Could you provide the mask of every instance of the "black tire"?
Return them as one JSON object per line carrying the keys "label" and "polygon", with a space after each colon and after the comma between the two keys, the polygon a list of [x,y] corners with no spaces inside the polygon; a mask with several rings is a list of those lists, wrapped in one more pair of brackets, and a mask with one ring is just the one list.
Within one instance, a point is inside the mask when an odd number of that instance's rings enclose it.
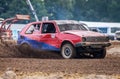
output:
{"label": "black tire", "polygon": [[76,50],[75,49],[71,44],[67,43],[63,45],[61,49],[61,54],[63,58],[67,59],[74,58],[76,55]]}
{"label": "black tire", "polygon": [[102,49],[101,49],[98,51],[94,52],[93,57],[96,58],[105,58],[106,54],[106,49],[104,48]]}
{"label": "black tire", "polygon": [[32,56],[33,51],[31,47],[31,46],[26,43],[22,44],[18,47],[18,49],[19,51],[26,56]]}

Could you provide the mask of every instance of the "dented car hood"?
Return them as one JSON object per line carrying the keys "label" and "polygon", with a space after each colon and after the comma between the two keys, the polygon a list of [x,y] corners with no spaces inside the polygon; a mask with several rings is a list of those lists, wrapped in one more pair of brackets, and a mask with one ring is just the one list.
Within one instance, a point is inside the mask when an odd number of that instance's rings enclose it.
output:
{"label": "dented car hood", "polygon": [[85,31],[75,30],[71,30],[69,31],[65,31],[62,33],[72,34],[83,37],[88,37],[101,36],[106,36],[104,34],[96,32],[89,31]]}

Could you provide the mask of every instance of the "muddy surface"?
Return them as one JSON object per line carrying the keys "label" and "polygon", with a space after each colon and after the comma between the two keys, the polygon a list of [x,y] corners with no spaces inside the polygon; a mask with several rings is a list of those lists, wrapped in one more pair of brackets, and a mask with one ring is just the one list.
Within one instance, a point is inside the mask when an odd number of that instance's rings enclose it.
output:
{"label": "muddy surface", "polygon": [[120,50],[119,52],[120,46],[120,42],[112,42],[112,46],[108,48],[107,49],[107,55],[105,59],[92,59],[88,58],[70,59],[63,59],[60,57],[58,53],[48,52],[39,52],[39,54],[32,55],[28,55],[26,56],[20,53],[13,44],[10,45],[0,44],[0,74],[3,74],[6,70],[7,68],[11,68],[18,74],[16,75],[21,75],[26,74],[40,72],[49,74],[50,73],[59,73],[76,74],[92,74],[109,75],[120,75]]}

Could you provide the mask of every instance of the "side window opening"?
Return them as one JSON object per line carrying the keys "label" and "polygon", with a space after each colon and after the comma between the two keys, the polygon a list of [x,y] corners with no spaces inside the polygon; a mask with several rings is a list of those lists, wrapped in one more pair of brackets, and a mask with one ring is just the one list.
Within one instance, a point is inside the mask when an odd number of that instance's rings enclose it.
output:
{"label": "side window opening", "polygon": [[42,33],[55,33],[56,31],[55,27],[53,23],[43,23],[42,28]]}
{"label": "side window opening", "polygon": [[40,24],[32,24],[27,30],[25,33],[28,34],[33,34],[33,32],[41,30],[40,29]]}

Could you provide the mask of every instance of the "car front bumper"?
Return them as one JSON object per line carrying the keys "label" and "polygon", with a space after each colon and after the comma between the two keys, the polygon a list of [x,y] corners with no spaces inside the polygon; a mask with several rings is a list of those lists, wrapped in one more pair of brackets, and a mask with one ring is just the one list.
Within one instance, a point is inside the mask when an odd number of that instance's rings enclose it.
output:
{"label": "car front bumper", "polygon": [[108,47],[112,44],[109,42],[82,42],[75,44],[75,47],[88,47],[97,48]]}

